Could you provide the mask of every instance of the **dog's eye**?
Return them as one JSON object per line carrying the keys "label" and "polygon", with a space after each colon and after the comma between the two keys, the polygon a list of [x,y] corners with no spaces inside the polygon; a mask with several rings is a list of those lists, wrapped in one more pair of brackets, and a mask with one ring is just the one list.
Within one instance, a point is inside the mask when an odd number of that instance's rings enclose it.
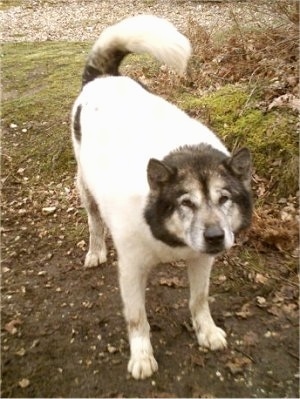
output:
{"label": "dog's eye", "polygon": [[191,209],[195,209],[195,205],[192,201],[188,199],[184,199],[181,203],[181,205],[187,207]]}
{"label": "dog's eye", "polygon": [[168,212],[171,213],[174,209],[174,205],[172,204],[168,204],[165,209],[167,213]]}
{"label": "dog's eye", "polygon": [[222,195],[219,199],[219,204],[222,205],[224,204],[230,199],[228,195]]}

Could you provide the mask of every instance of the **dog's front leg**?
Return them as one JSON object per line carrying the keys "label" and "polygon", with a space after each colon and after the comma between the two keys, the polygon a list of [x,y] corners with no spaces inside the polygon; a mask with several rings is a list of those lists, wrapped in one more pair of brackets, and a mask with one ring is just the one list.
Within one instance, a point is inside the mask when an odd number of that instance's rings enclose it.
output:
{"label": "dog's front leg", "polygon": [[124,313],[128,329],[131,356],[128,365],[128,370],[135,379],[143,379],[152,375],[158,368],[157,362],[154,357],[150,339],[150,329],[146,314],[145,305],[145,294],[148,271],[144,269],[141,265],[129,264],[126,262],[119,261],[120,284],[122,297],[124,306]]}
{"label": "dog's front leg", "polygon": [[210,312],[208,301],[209,285],[210,273],[214,258],[208,255],[203,255],[198,259],[188,262],[188,272],[190,284],[190,309],[191,311],[193,324],[197,337],[200,346],[204,346],[213,350],[225,348],[227,346],[226,337],[226,333],[220,328],[215,325]]}

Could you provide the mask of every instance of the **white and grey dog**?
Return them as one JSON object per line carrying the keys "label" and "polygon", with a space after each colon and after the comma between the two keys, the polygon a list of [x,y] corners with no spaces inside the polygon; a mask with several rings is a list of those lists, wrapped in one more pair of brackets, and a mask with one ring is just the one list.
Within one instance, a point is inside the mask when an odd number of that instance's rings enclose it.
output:
{"label": "white and grey dog", "polygon": [[226,333],[216,326],[211,316],[208,303],[209,278],[212,264],[216,255],[234,244],[234,233],[250,224],[252,209],[250,186],[251,168],[250,152],[244,148],[231,155],[215,134],[198,121],[191,118],[175,106],[148,91],[139,83],[128,77],[119,76],[119,65],[126,54],[146,52],[179,72],[184,73],[191,51],[190,43],[169,21],[152,16],[141,15],[126,19],[104,30],[92,48],[83,73],[83,88],[74,105],[72,113],[72,138],[78,166],[78,187],[88,214],[90,237],[89,249],[85,261],[85,267],[93,267],[106,261],[105,226],[109,228],[118,254],[119,276],[125,316],[128,327],[131,355],[127,370],[137,379],[151,376],[158,368],[150,341],[150,330],[145,309],[145,291],[148,272],[156,263],[180,260],[186,260],[190,285],[190,307],[193,324],[199,344],[214,350],[226,347]]}

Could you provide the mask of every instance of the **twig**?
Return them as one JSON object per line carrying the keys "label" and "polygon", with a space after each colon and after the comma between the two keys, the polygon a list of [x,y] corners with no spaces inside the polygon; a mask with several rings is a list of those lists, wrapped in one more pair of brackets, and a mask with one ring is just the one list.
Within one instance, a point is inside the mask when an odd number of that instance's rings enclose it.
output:
{"label": "twig", "polygon": [[298,360],[299,360],[299,356],[298,355],[293,353],[289,351],[286,351],[290,356]]}
{"label": "twig", "polygon": [[246,353],[242,350],[238,348],[235,348],[236,351],[242,354],[248,358],[254,363],[256,363],[255,359],[253,357]]}

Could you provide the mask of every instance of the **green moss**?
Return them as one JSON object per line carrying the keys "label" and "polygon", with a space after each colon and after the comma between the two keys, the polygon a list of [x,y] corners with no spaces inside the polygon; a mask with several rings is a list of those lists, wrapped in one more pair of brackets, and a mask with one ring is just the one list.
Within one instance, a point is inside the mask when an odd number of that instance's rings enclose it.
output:
{"label": "green moss", "polygon": [[[40,174],[46,179],[51,179],[55,175],[63,173],[74,164],[70,139],[69,126],[69,118],[71,106],[81,87],[81,73],[88,49],[91,45],[84,43],[45,42],[47,43],[23,43],[5,44],[2,48],[2,82],[3,86],[2,107],[2,125],[4,132],[3,143],[8,154],[12,159],[17,168],[21,166],[25,159],[30,159],[30,167],[33,175]],[[17,128],[11,128],[11,124],[17,125]],[[15,142],[20,142],[16,146]]]}
{"label": "green moss", "polygon": [[230,149],[243,146],[249,147],[253,155],[254,166],[258,174],[269,179],[272,177],[274,193],[283,195],[294,194],[298,186],[298,150],[296,129],[297,117],[287,109],[283,109],[265,112],[255,107],[256,97],[259,93],[250,95],[250,89],[233,86],[226,86],[216,92],[200,98],[185,94],[181,96],[178,102],[187,112],[192,112],[197,108],[204,109],[211,126],[224,140]]}
{"label": "green moss", "polygon": [[8,9],[12,7],[16,7],[22,5],[23,0],[2,0],[4,1],[0,1],[0,10],[4,10]]}

